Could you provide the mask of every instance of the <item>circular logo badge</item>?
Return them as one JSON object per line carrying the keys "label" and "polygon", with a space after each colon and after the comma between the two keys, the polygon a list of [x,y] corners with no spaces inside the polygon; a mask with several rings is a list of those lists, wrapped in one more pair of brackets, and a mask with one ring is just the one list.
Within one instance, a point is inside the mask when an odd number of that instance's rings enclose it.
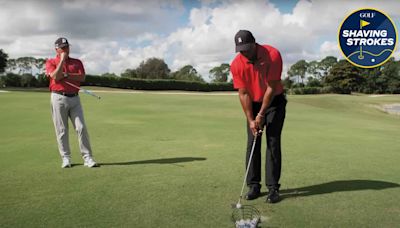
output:
{"label": "circular logo badge", "polygon": [[395,50],[397,42],[397,31],[392,19],[384,13],[375,9],[371,9],[360,9],[352,13],[346,17],[339,28],[338,41],[340,48],[346,59],[351,63],[356,66],[364,68],[371,68],[379,66],[385,63],[391,56]]}

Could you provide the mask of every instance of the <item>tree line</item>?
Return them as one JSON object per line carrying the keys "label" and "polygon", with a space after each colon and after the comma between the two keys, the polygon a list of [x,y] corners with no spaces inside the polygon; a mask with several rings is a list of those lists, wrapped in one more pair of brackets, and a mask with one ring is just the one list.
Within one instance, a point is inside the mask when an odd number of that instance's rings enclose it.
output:
{"label": "tree line", "polygon": [[[203,78],[192,65],[185,65],[173,73],[163,59],[157,58],[149,58],[148,60],[142,61],[138,67],[134,69],[127,69],[119,76],[124,77],[138,79],[161,79],[180,80],[189,81],[206,82]],[[6,72],[21,75],[25,75],[29,74],[33,76],[37,76],[45,73],[45,67],[46,59],[30,57],[22,57],[15,59],[8,59],[8,55],[0,48],[0,73]],[[229,64],[224,63],[213,68],[209,72],[211,82],[228,82],[229,72]],[[105,73],[99,76],[119,77],[117,74],[111,73]]]}
{"label": "tree line", "polygon": [[[203,78],[192,65],[186,65],[172,73],[168,66],[163,59],[155,58],[150,58],[145,61],[142,61],[138,67],[134,69],[127,68],[121,75],[121,77],[131,78],[138,79],[160,79],[181,80],[185,81],[206,82]],[[219,66],[214,67],[209,71],[209,75],[212,82],[228,82],[228,79],[230,71],[229,64],[224,63]]]}
{"label": "tree line", "polygon": [[[400,93],[400,62],[392,58],[382,65],[374,68],[365,69],[354,66],[345,60],[339,60],[335,57],[331,56],[327,56],[321,60],[310,61],[300,60],[291,65],[287,73],[287,77],[282,80],[289,93],[297,94],[318,93],[349,93],[354,92],[369,93],[376,93],[380,94],[385,93]],[[8,59],[8,55],[0,48],[0,74],[6,72],[6,77],[0,77],[0,86],[20,86],[24,87],[37,86],[46,86],[48,79],[44,76],[46,59],[27,57],[23,57],[15,59]],[[150,58],[141,62],[138,67],[133,69],[127,69],[119,76],[113,73],[106,73],[99,76],[104,77],[117,77],[144,80],[153,80],[186,81],[203,83],[205,82],[203,78],[192,65],[187,65],[182,67],[173,73],[163,59],[155,58]],[[220,65],[213,68],[209,71],[209,76],[212,82],[233,82],[229,79],[230,71],[230,65],[225,62]]]}
{"label": "tree line", "polygon": [[288,77],[284,79],[285,86],[295,93],[323,93],[328,92],[348,94],[352,92],[357,92],[370,94],[372,93],[381,94],[385,93],[394,94],[400,94],[400,61],[396,61],[393,57],[382,65],[374,68],[360,68],[355,66],[344,60],[339,60],[335,57],[329,56],[319,61],[314,61],[308,62],[305,60],[300,60],[298,61],[290,67],[287,73]]}

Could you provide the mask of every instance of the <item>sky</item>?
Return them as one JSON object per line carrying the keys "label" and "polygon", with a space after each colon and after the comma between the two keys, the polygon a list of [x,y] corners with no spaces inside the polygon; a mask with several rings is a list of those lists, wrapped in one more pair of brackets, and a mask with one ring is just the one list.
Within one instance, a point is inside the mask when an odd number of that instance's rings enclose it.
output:
{"label": "sky", "polygon": [[[73,0],[0,0],[0,48],[12,58],[31,56],[39,58],[50,58],[54,56],[54,41],[59,37],[66,37],[72,46],[70,56],[81,59],[88,74],[114,73],[118,75],[126,70],[138,67],[141,62],[153,57],[164,59],[171,70],[175,71],[190,63],[207,81],[210,69],[223,63],[230,63],[235,56],[234,35],[240,29],[251,30],[258,44],[268,44],[275,47],[281,52],[284,65],[283,76],[291,65],[302,59],[309,61],[318,60],[330,55],[343,59],[337,40],[338,28],[346,16],[359,8],[375,8],[388,14],[400,30],[400,2],[396,0],[335,0],[205,0]],[[397,49],[393,56],[400,60],[400,51]]]}

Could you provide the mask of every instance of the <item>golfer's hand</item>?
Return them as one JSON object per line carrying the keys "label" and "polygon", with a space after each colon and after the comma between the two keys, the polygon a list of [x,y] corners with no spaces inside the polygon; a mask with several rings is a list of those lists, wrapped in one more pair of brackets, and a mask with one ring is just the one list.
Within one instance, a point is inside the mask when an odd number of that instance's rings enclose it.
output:
{"label": "golfer's hand", "polygon": [[249,125],[250,129],[252,132],[254,136],[258,134],[259,130],[258,126],[255,120],[251,121],[250,120]]}
{"label": "golfer's hand", "polygon": [[258,129],[262,130],[264,127],[265,120],[265,116],[257,115],[255,121],[255,122],[258,127]]}
{"label": "golfer's hand", "polygon": [[66,61],[67,55],[65,52],[61,52],[60,57],[60,58],[64,63],[65,59]]}

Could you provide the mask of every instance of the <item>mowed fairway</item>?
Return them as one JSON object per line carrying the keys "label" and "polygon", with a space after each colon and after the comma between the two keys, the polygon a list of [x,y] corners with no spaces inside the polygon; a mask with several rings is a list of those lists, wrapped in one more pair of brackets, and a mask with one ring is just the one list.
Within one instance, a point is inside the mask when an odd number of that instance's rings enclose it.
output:
{"label": "mowed fairway", "polygon": [[[131,94],[113,93],[100,93],[101,101],[81,93],[81,99],[95,157],[102,167],[91,169],[84,167],[78,151],[77,138],[70,124],[70,138],[74,167],[62,170],[50,113],[49,93],[37,92],[10,92],[0,94],[0,227],[233,227],[230,217],[232,212],[230,205],[238,200],[244,173],[245,119],[236,95],[221,96],[144,93]],[[275,205],[265,204],[265,196],[254,201],[244,203],[256,206],[262,213],[263,227],[398,227],[400,223],[400,116],[386,114],[372,107],[372,104],[400,103],[400,96],[377,97],[334,95],[318,95],[314,96],[289,96],[283,136],[283,168],[281,182],[282,201]]]}

